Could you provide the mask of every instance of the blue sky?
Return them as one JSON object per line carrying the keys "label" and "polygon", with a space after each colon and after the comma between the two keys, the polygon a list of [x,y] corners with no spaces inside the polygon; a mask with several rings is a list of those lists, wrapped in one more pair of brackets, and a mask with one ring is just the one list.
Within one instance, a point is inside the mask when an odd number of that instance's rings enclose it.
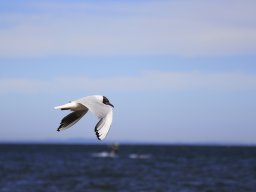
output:
{"label": "blue sky", "polygon": [[61,119],[67,112],[54,110],[53,107],[74,99],[93,94],[106,95],[115,106],[113,126],[106,140],[119,142],[127,141],[178,143],[214,143],[237,144],[256,144],[256,117],[256,26],[255,1],[204,1],[200,0],[188,1],[98,1],[29,1],[0,1],[0,74],[1,116],[0,141],[15,141],[82,138],[86,139],[96,139],[93,129],[98,120],[90,113],[72,128],[60,133],[56,130]]}

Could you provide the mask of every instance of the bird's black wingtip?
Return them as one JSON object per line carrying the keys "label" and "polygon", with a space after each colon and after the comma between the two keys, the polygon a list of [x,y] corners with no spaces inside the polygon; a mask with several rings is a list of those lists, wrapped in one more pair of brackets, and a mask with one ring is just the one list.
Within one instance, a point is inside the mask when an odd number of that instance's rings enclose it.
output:
{"label": "bird's black wingtip", "polygon": [[58,132],[60,132],[62,127],[63,127],[63,124],[60,124],[60,125],[57,129]]}
{"label": "bird's black wingtip", "polygon": [[95,128],[95,132],[98,140],[102,141],[103,140],[99,137],[101,136],[97,130]]}

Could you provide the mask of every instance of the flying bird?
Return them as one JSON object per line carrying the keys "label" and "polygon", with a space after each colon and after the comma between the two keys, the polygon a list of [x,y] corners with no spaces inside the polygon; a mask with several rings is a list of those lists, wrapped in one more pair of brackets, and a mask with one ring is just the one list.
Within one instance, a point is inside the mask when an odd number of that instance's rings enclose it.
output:
{"label": "flying bird", "polygon": [[105,138],[109,131],[111,124],[112,124],[113,112],[112,108],[114,108],[114,107],[110,102],[107,97],[99,95],[92,95],[94,96],[89,96],[81,98],[77,100],[71,101],[69,103],[59,106],[55,107],[55,109],[68,110],[69,110],[73,111],[62,119],[58,128],[57,131],[61,131],[71,127],[72,126],[80,120],[88,111],[89,110],[90,111],[99,118],[99,122],[97,123],[95,127],[95,131],[96,135],[99,140],[103,140]]}

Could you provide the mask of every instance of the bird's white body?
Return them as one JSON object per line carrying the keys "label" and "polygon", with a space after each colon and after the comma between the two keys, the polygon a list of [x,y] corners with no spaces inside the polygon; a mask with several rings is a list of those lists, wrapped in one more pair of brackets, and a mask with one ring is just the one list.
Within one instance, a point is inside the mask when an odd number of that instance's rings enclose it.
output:
{"label": "bird's white body", "polygon": [[62,119],[60,126],[57,131],[60,131],[66,129],[72,126],[77,122],[86,114],[88,110],[90,111],[100,119],[95,128],[95,131],[98,139],[101,140],[105,138],[108,133],[109,130],[112,123],[113,113],[112,106],[113,108],[113,106],[105,96],[95,95],[91,96],[84,97],[76,100],[75,100],[63,105],[55,107],[55,109],[68,110],[75,111],[70,114]]}

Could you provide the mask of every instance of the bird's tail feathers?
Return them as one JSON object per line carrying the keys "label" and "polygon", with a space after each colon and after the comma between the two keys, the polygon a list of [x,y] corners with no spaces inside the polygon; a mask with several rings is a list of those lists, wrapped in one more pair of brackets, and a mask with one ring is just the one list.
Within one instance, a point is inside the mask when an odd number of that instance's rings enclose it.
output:
{"label": "bird's tail feathers", "polygon": [[77,108],[78,106],[78,104],[73,102],[72,102],[59,106],[54,107],[54,109],[68,110]]}

